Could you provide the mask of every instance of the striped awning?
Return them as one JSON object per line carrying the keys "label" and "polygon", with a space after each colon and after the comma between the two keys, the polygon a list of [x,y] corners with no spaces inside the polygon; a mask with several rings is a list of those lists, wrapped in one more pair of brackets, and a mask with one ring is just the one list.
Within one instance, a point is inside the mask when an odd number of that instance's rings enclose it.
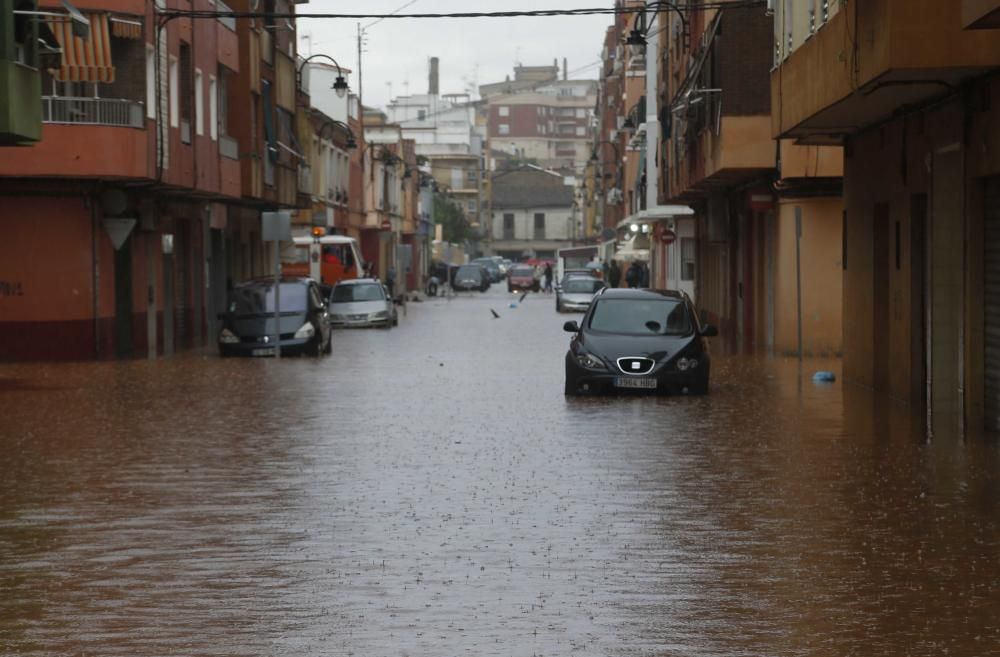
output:
{"label": "striped awning", "polygon": [[141,17],[119,16],[112,15],[108,19],[110,23],[112,36],[125,39],[139,40],[143,38],[143,23]]}
{"label": "striped awning", "polygon": [[49,19],[49,25],[62,49],[62,54],[60,68],[48,70],[56,80],[67,82],[102,82],[109,83],[114,81],[115,71],[111,59],[110,36],[107,14],[88,14],[90,25],[90,34],[89,39],[74,38],[70,23],[62,19]]}

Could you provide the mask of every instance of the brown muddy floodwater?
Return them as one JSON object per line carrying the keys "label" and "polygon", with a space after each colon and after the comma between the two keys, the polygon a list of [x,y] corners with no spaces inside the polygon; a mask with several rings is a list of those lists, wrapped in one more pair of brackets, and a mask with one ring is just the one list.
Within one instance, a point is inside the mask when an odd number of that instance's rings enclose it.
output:
{"label": "brown muddy floodwater", "polygon": [[1000,456],[994,442],[939,436],[929,443],[908,412],[874,403],[864,391],[811,383],[812,372],[838,363],[791,361],[715,356],[713,391],[707,398],[565,398],[562,393],[562,361],[567,339],[549,298],[533,297],[514,310],[500,290],[413,305],[394,331],[336,332],[333,356],[319,360],[219,360],[210,350],[157,362],[0,365],[0,656],[11,656],[489,656],[979,656],[1000,654]]}

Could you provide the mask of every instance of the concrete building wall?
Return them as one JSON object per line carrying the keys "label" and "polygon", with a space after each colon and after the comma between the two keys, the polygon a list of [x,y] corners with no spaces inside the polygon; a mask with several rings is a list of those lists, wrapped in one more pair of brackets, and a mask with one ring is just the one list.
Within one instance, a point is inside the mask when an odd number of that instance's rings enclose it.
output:
{"label": "concrete building wall", "polygon": [[843,276],[840,245],[842,236],[842,201],[838,198],[780,199],[778,207],[774,251],[775,256],[774,295],[774,330],[773,347],[776,354],[795,355],[798,349],[798,316],[796,262],[796,208],[802,208],[802,231],[800,247],[803,342],[803,353],[808,356],[839,355],[842,350],[843,320]]}

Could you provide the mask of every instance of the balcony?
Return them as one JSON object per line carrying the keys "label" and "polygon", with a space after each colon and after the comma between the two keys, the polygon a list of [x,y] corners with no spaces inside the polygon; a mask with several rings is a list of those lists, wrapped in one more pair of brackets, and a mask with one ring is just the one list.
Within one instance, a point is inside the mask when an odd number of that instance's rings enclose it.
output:
{"label": "balcony", "polygon": [[142,104],[131,100],[118,99],[42,96],[42,123],[50,123],[80,125],[93,125],[138,128],[144,128],[144,109]]}
{"label": "balcony", "polygon": [[[771,74],[772,136],[795,139],[807,144],[839,144],[843,137],[886,120],[902,106],[917,105],[954,92],[962,82],[1000,64],[1000,40],[989,30],[963,30],[965,17],[962,3],[936,0],[872,0],[856,5],[855,11],[839,11],[826,24],[786,58]],[[853,53],[843,45],[856,41],[857,49]],[[965,6],[974,5],[989,8],[990,3],[967,2]],[[858,38],[854,35],[879,35]]]}
{"label": "balcony", "polygon": [[1000,28],[1000,0],[962,0],[962,24],[965,29],[995,29]]}

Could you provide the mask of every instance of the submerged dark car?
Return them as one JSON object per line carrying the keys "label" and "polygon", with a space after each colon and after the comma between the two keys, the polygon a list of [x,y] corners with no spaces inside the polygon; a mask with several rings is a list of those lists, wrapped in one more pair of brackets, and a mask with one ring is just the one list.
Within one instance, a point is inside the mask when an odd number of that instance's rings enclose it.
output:
{"label": "submerged dark car", "polygon": [[565,361],[565,395],[622,390],[643,390],[656,393],[706,394],[709,386],[710,360],[705,338],[718,335],[714,326],[700,324],[690,299],[684,293],[672,291],[628,289],[605,289],[597,294],[579,325],[574,321],[566,322],[563,329],[574,334]]}
{"label": "submerged dark car", "polygon": [[[275,356],[275,285],[273,280],[263,279],[237,285],[230,291],[228,311],[220,316],[224,324],[217,338],[221,356]],[[283,279],[280,284],[278,299],[281,355],[317,355],[330,352],[331,334],[328,314],[318,285],[310,279]]]}
{"label": "submerged dark car", "polygon": [[476,264],[467,264],[459,267],[454,277],[452,285],[455,290],[478,290],[483,293],[490,287],[491,283],[490,275],[486,269]]}

